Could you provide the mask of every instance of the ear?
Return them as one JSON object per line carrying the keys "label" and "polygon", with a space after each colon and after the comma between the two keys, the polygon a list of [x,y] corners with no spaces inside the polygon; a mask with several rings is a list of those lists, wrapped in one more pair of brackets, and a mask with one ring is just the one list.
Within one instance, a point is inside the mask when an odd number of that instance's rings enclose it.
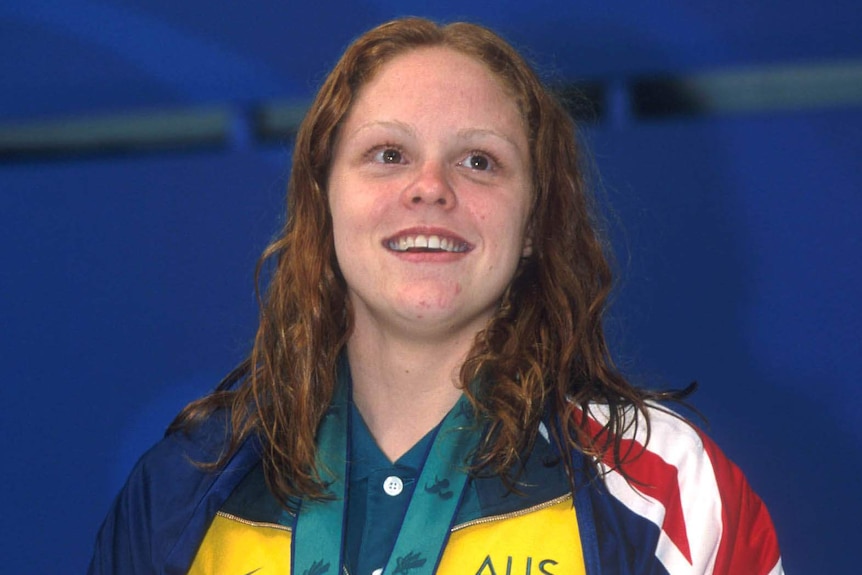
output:
{"label": "ear", "polygon": [[527,258],[531,256],[533,252],[533,246],[531,234],[527,233],[529,234],[525,235],[522,252],[522,258]]}

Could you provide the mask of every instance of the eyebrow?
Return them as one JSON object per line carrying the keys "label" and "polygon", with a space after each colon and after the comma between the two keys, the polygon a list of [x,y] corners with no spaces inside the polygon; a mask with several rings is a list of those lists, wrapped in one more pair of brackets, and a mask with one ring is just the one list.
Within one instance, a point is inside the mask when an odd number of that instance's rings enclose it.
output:
{"label": "eyebrow", "polygon": [[413,127],[406,123],[396,120],[381,120],[379,121],[372,121],[361,125],[348,135],[348,137],[353,137],[357,134],[362,132],[368,129],[380,127],[399,130],[411,136],[415,136],[415,131]]}
{"label": "eyebrow", "polygon": [[474,137],[482,137],[489,136],[501,139],[513,146],[515,149],[520,150],[519,144],[503,133],[490,129],[475,128],[471,128],[458,131],[458,137],[461,139],[468,139]]}

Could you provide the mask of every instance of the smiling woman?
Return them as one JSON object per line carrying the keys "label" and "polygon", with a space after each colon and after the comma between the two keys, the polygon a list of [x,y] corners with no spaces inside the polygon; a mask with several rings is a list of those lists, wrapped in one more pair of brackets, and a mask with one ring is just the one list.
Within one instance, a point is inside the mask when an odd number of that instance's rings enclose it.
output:
{"label": "smiling woman", "polygon": [[[344,277],[354,315],[353,344],[347,347],[351,365],[358,365],[358,356],[382,360],[366,387],[354,373],[354,398],[383,452],[394,461],[421,438],[447,412],[461,391],[450,382],[469,352],[476,334],[488,324],[527,249],[526,229],[532,194],[527,132],[517,106],[486,67],[473,58],[447,48],[421,48],[396,57],[359,91],[336,140],[328,187],[338,267]],[[427,392],[439,382],[440,405],[421,411],[422,422],[397,405],[379,405],[367,401],[368,389],[411,403],[417,392]],[[391,376],[392,367],[407,362],[416,366],[409,379]],[[404,334],[413,345],[392,348],[394,333]],[[390,413],[393,407],[408,418],[402,422]],[[410,338],[411,333],[422,333],[422,339]]]}
{"label": "smiling woman", "polygon": [[648,573],[783,573],[769,515],[736,467],[696,428],[655,402],[679,396],[634,389],[614,368],[602,332],[602,319],[611,278],[583,181],[573,123],[520,56],[490,30],[464,23],[442,26],[410,18],[383,24],[354,41],[325,81],[298,133],[288,194],[288,223],[263,257],[276,263],[262,307],[259,331],[249,358],[224,380],[217,391],[185,408],[164,440],[141,459],[107,519],[98,539],[90,573],[242,573],[278,571],[299,574],[543,573],[547,574]]}

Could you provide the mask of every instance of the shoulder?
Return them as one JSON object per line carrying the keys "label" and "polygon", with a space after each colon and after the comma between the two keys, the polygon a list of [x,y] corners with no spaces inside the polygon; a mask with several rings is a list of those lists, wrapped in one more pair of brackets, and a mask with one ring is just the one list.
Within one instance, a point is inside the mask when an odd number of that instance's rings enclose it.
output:
{"label": "shoulder", "polygon": [[229,429],[225,415],[218,413],[186,432],[175,432],[168,435],[155,445],[140,458],[113,504],[99,532],[89,573],[146,573],[160,568],[170,561],[184,562],[188,554],[193,553],[212,517],[235,486],[258,459],[252,445],[245,445],[223,470],[215,472],[205,470],[198,464],[214,462],[228,443]]}
{"label": "shoulder", "polygon": [[[669,573],[700,573],[728,573],[777,574],[782,572],[778,546],[772,523],[765,506],[749,485],[743,474],[705,433],[680,416],[660,406],[650,405],[641,417],[632,413],[620,439],[624,463],[613,467],[610,457],[598,464],[607,494],[623,512],[648,525],[647,529],[656,536],[654,555]],[[607,421],[607,409],[597,405],[590,410],[590,425],[599,430]]]}

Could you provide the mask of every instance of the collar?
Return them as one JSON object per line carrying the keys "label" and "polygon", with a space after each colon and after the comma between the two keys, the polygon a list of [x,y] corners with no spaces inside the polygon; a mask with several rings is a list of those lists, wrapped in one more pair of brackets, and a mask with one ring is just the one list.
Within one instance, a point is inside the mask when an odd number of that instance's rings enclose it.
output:
{"label": "collar", "polygon": [[[511,483],[518,492],[510,491],[501,477],[494,475],[482,475],[471,478],[461,506],[457,515],[455,528],[480,519],[485,520],[514,513],[522,512],[557,499],[570,493],[570,486],[564,470],[562,458],[545,433],[540,432],[532,450],[522,458],[522,466],[510,473]],[[274,524],[292,528],[296,517],[284,509],[269,491],[264,479],[262,467],[259,461],[237,485],[222,507],[221,511],[249,521]]]}
{"label": "collar", "polygon": [[355,482],[368,478],[371,473],[379,469],[401,468],[410,472],[413,476],[417,476],[423,464],[425,455],[433,438],[436,427],[428,433],[395,462],[391,462],[379,448],[356,405],[351,398],[350,405],[350,451],[351,461],[349,482]]}

